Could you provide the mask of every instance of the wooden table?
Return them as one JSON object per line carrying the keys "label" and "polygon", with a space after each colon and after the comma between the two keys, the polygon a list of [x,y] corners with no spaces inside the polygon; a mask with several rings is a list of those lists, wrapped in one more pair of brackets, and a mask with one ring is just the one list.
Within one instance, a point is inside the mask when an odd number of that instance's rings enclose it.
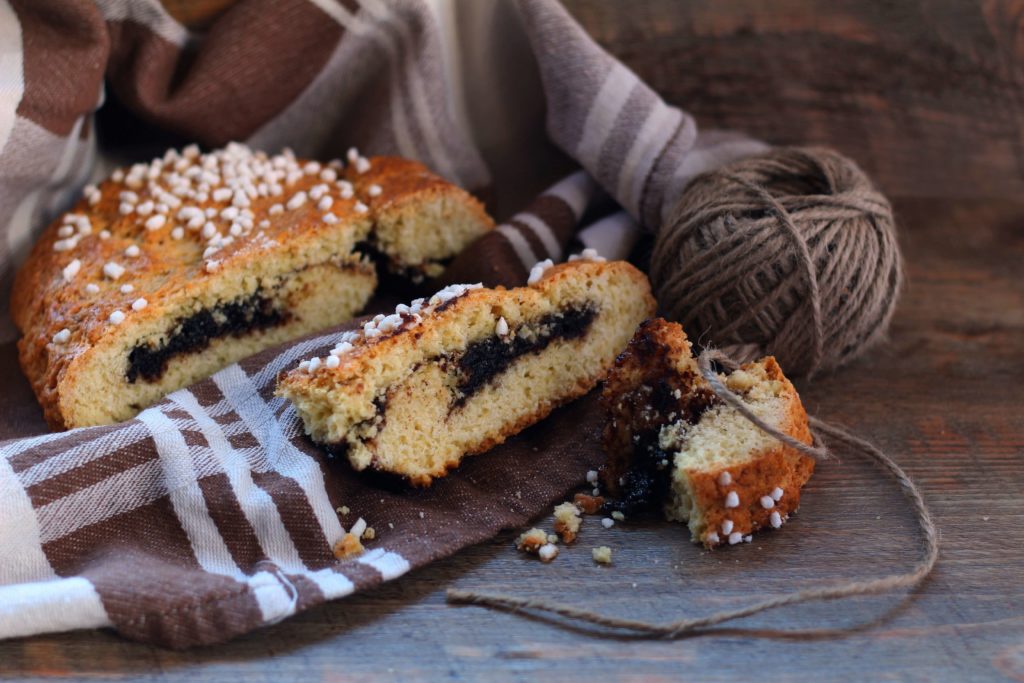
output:
{"label": "wooden table", "polygon": [[[824,6],[813,22],[784,2],[778,12],[736,0],[709,7],[640,2],[627,17],[596,0],[574,0],[569,5],[599,39],[674,100],[696,112],[701,121],[743,126],[774,141],[816,141],[840,146],[862,161],[894,198],[909,280],[886,345],[836,374],[799,386],[809,411],[852,428],[892,453],[922,487],[942,535],[939,568],[917,594],[875,596],[779,610],[744,621],[748,628],[847,628],[830,638],[761,640],[733,632],[669,642],[616,637],[484,609],[445,605],[445,588],[509,591],[581,604],[616,614],[665,621],[833,580],[875,576],[912,565],[920,542],[907,506],[894,484],[854,455],[821,466],[807,487],[802,511],[781,532],[760,534],[752,544],[707,553],[690,544],[682,527],[650,519],[605,529],[588,518],[579,543],[548,566],[526,559],[511,549],[511,532],[371,592],[327,605],[224,646],[177,653],[127,642],[106,632],[84,632],[0,642],[0,674],[27,679],[119,677],[183,681],[415,680],[500,678],[542,680],[1024,680],[1024,292],[1024,221],[1021,59],[1021,42],[1005,41],[1005,26],[967,21],[1002,11],[998,6],[940,11],[929,6],[840,10]],[[912,78],[890,92],[888,104],[871,98],[872,50],[889,55],[887,45],[916,46],[917,70],[900,63],[892,67],[921,76],[929,56],[964,47],[962,29],[976,32],[963,60],[989,69],[987,81],[936,81],[932,92]],[[825,15],[835,23],[832,50],[852,54],[843,37],[863,49],[865,62],[846,61],[848,89],[830,111],[820,88],[834,62],[814,62],[830,38]],[[755,82],[754,65],[793,102],[771,119],[763,102],[746,109],[737,82]],[[594,566],[589,548],[604,544],[614,548],[614,567]],[[960,102],[965,90],[991,93],[990,102]],[[729,67],[737,69],[728,85],[708,81]],[[882,123],[900,117],[919,122],[903,130]],[[806,82],[793,84],[793,59],[802,65]],[[756,49],[761,58],[745,65],[736,58]],[[968,131],[970,109],[985,122]],[[916,11],[926,14],[924,26],[909,21]],[[641,50],[636,35],[654,36]]]}

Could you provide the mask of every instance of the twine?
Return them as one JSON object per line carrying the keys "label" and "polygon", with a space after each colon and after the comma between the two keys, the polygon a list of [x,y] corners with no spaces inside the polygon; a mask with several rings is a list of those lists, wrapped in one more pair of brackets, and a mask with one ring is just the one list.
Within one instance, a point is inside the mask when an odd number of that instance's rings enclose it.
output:
{"label": "twine", "polygon": [[722,349],[741,344],[754,346],[753,356],[774,355],[791,376],[812,376],[816,371],[835,368],[862,353],[885,334],[901,287],[902,273],[891,207],[856,164],[835,151],[819,148],[778,148],[694,178],[657,236],[650,264],[650,276],[660,307],[694,336]]}
{"label": "twine", "polygon": [[[644,636],[669,638],[706,633],[708,628],[776,608],[803,603],[879,593],[902,588],[914,589],[929,575],[937,561],[939,549],[938,535],[931,515],[917,486],[895,461],[869,442],[814,417],[809,418],[816,446],[809,446],[776,429],[759,418],[746,408],[742,400],[720,382],[711,364],[715,361],[729,365],[735,364],[718,351],[705,351],[697,358],[701,373],[721,400],[736,409],[747,419],[764,431],[785,444],[817,459],[829,457],[822,443],[821,434],[867,457],[898,482],[903,493],[910,502],[924,542],[922,556],[911,571],[869,580],[854,581],[792,592],[737,608],[719,611],[703,617],[687,618],[668,623],[659,623],[615,617],[565,604],[539,599],[522,598],[507,594],[478,592],[453,589],[447,591],[447,602],[471,604],[509,611],[532,610],[554,614],[567,619],[603,627],[628,631]],[[834,635],[836,629],[814,629],[795,631],[765,629],[749,632],[755,637],[793,636],[810,637]]]}

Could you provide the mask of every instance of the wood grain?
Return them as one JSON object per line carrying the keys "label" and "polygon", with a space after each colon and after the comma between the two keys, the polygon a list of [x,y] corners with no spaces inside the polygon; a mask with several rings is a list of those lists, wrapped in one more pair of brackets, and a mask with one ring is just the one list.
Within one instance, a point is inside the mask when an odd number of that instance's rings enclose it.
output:
{"label": "wood grain", "polygon": [[663,0],[623,3],[606,0],[570,0],[564,3],[598,41],[646,79],[663,97],[693,113],[701,125],[740,129],[776,144],[826,144],[852,155],[875,177],[884,191],[900,196],[1015,197],[1024,192],[1024,2],[950,2],[946,0],[909,0],[897,2],[838,3],[831,0],[731,0],[692,2]]}
{"label": "wood grain", "polygon": [[[912,519],[895,486],[853,455],[818,467],[797,517],[780,532],[762,534],[750,545],[707,553],[689,543],[682,527],[654,520],[636,520],[605,530],[588,517],[579,542],[548,566],[523,558],[511,548],[511,532],[366,594],[342,600],[223,646],[180,653],[133,644],[103,632],[73,633],[0,642],[0,675],[24,680],[122,678],[215,682],[485,679],[573,681],[614,680],[1024,680],[1024,249],[1021,137],[1021,11],[1009,3],[891,3],[838,5],[830,2],[627,3],[574,0],[566,3],[596,36],[661,91],[698,114],[702,123],[742,127],[776,142],[820,142],[837,145],[865,164],[895,198],[909,280],[887,344],[853,366],[799,387],[809,411],[857,430],[892,453],[922,487],[937,520],[943,544],[939,566],[918,595],[865,597],[759,615],[742,624],[754,628],[863,627],[827,640],[759,639],[727,634],[670,642],[605,637],[521,617],[443,603],[445,588],[500,590],[588,605],[615,614],[667,621],[830,580],[879,575],[914,562],[917,541]],[[22,391],[7,347],[0,349],[0,371],[10,392]],[[594,566],[589,549],[598,544],[614,548],[614,567]],[[31,429],[33,414],[0,413],[0,419]]]}

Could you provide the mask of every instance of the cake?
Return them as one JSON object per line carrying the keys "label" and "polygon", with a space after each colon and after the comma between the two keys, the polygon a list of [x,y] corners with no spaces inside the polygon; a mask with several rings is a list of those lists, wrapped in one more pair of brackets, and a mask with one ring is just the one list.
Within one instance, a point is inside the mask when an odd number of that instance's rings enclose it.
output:
{"label": "cake", "polygon": [[[709,547],[751,540],[751,533],[765,527],[778,528],[799,508],[801,489],[814,471],[813,459],[769,435],[718,398],[700,372],[685,333],[678,324],[656,319],[643,322],[624,352],[617,359],[601,394],[607,419],[603,438],[608,460],[601,472],[602,483],[612,498],[604,507],[628,513],[644,509],[662,510],[667,519],[687,523],[693,540]],[[726,387],[736,394],[753,414],[778,430],[806,444],[812,443],[807,417],[797,392],[773,357],[767,357],[720,376]]]}
{"label": "cake", "polygon": [[349,320],[365,306],[378,281],[373,259],[383,261],[394,271],[421,276],[436,273],[444,261],[493,225],[474,198],[433,175],[417,162],[395,158],[364,158],[351,149],[348,163],[301,160],[288,151],[272,156],[235,144],[204,155],[195,145],[113,173],[105,183],[86,187],[82,199],[44,232],[15,278],[11,311],[22,336],[19,343],[20,362],[52,427],[63,428],[105,424],[127,419],[171,391],[190,384],[232,362],[278,343]]}
{"label": "cake", "polygon": [[654,303],[646,277],[629,263],[581,259],[553,267],[547,262],[534,267],[527,287],[486,289],[476,285],[452,285],[428,299],[399,306],[393,314],[376,316],[359,330],[342,334],[329,355],[306,360],[280,378],[276,392],[293,403],[308,435],[334,455],[346,458],[356,470],[375,469],[424,486],[459,464],[464,456],[483,452],[547,416],[554,408],[589,392],[603,378],[639,323],[654,314]]}

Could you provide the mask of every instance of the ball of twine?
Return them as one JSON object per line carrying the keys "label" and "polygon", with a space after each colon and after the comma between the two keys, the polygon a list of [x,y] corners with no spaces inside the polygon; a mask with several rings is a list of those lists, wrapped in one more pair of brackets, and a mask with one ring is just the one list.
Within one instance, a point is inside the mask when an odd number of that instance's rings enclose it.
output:
{"label": "ball of twine", "polygon": [[779,148],[697,177],[686,188],[673,213],[658,233],[651,259],[650,278],[663,313],[681,323],[693,340],[705,346],[719,346],[738,356],[775,355],[788,374],[809,376],[839,366],[861,353],[885,334],[902,282],[901,262],[890,204],[855,163],[833,150],[818,148]]}

